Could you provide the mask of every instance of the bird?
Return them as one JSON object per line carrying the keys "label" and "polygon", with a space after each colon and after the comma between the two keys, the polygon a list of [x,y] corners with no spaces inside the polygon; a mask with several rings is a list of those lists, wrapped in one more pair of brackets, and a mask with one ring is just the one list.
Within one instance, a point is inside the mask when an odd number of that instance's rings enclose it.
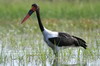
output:
{"label": "bird", "polygon": [[27,14],[22,21],[21,24],[25,22],[35,11],[36,13],[36,14],[38,22],[39,27],[43,35],[44,40],[47,44],[50,48],[51,46],[51,50],[52,49],[55,56],[58,56],[58,51],[59,51],[61,47],[74,47],[72,46],[77,47],[83,47],[85,50],[87,47],[86,42],[82,39],[78,37],[74,36],[64,32],[58,32],[49,30],[44,27],[41,20],[40,13],[40,9],[38,5],[36,4],[32,4],[31,8]]}

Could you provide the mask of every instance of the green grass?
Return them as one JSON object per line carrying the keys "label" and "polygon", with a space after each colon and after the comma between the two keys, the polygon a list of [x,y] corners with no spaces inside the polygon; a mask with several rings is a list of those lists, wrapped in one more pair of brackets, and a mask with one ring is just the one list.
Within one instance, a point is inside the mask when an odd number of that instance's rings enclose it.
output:
{"label": "green grass", "polygon": [[65,1],[65,2],[60,1],[62,2],[57,1],[59,2],[51,2],[45,1],[47,2],[43,2],[39,1],[41,2],[31,0],[29,1],[26,0],[25,2],[23,1],[19,1],[21,0],[15,1],[15,0],[11,2],[9,1],[11,0],[7,0],[7,3],[6,1],[2,3],[2,2],[1,0],[0,9],[0,18],[3,19],[5,18],[11,20],[11,18],[14,19],[18,18],[22,18],[27,12],[31,7],[31,4],[35,3],[39,4],[41,13],[41,17],[46,18],[56,18],[61,19],[59,18],[63,19],[61,18],[68,19],[79,19],[84,18],[99,19],[100,17],[100,10],[99,6],[100,8],[99,2],[100,4],[99,0],[98,2],[81,2],[77,3]]}
{"label": "green grass", "polygon": [[[64,49],[59,52],[59,55],[58,62],[63,65],[64,64],[77,64],[77,66],[84,65],[91,65],[91,62],[100,61],[100,60],[97,59],[100,59],[100,23],[100,6],[99,1],[95,2],[77,2],[61,1],[55,2],[44,1],[46,2],[38,1],[29,0],[31,1],[24,0],[26,1],[14,0],[8,0],[6,1],[0,1],[0,49],[0,65],[7,66],[5,65],[10,65],[15,66],[13,65],[18,64],[18,66],[27,65],[25,66],[32,65],[42,65],[44,66],[48,64],[52,65],[53,64],[54,56],[52,50],[46,45],[42,39],[42,34],[39,29],[36,18],[36,16],[34,13],[24,24],[20,24],[21,21],[24,17],[30,8],[32,3],[38,3],[40,7],[40,10],[42,21],[45,27],[51,30],[56,31],[61,31],[69,33],[69,34],[77,36],[83,38],[87,43],[88,47],[85,51],[83,48],[70,48]],[[54,61],[54,65],[58,63]]]}

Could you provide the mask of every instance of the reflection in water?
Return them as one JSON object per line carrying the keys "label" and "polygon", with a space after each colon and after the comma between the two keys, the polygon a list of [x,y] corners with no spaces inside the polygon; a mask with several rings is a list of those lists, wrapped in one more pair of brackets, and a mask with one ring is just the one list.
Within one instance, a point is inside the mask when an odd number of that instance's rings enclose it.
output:
{"label": "reflection in water", "polygon": [[87,66],[87,64],[85,63],[81,64],[83,63],[71,64],[63,64],[59,62],[58,63],[58,58],[55,58],[53,61],[53,62],[52,66]]}

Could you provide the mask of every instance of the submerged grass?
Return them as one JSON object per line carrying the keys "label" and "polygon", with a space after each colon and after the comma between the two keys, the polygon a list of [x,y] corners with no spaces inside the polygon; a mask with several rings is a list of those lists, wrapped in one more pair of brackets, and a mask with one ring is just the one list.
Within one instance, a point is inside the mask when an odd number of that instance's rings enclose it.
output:
{"label": "submerged grass", "polygon": [[[9,29],[2,32],[1,32],[0,36],[1,35],[0,39],[2,42],[1,46],[2,45],[3,45],[2,47],[1,63],[7,64],[9,63],[11,64],[16,63],[20,65],[27,65],[31,64],[38,65],[45,65],[45,63],[50,62],[51,65],[52,60],[54,57],[52,50],[49,48],[47,46],[43,41],[42,39],[42,35],[38,27],[37,21],[35,19],[33,23],[34,24],[24,24],[19,26],[18,28],[19,24],[17,24],[14,26],[10,25]],[[85,40],[86,40],[88,46],[87,50],[85,50],[82,48],[77,49],[75,48],[68,48],[60,51],[59,54],[59,62],[63,63],[61,64],[69,63],[71,64],[78,63],[82,62],[88,64],[88,63],[100,58],[99,56],[100,54],[99,48],[100,50],[99,39],[100,32],[99,29],[99,24],[97,24],[96,25],[94,21],[93,24],[94,26],[93,26],[88,29],[89,28],[78,26],[81,25],[80,20],[76,20],[78,21],[76,22],[72,20],[67,20],[67,22],[66,24],[66,20],[60,20],[52,19],[54,20],[54,24],[52,21],[52,23],[48,20],[43,20],[44,25],[49,29],[59,31],[68,32],[70,34],[75,35],[84,39]],[[8,58],[9,59],[13,60],[10,62],[8,62]],[[49,20],[51,21],[53,20],[51,19]],[[30,21],[27,22],[31,23]],[[76,24],[80,23],[79,24],[79,25]],[[84,24],[83,24],[84,26],[86,25]],[[47,22],[45,21],[49,21]],[[60,24],[60,28],[59,26]],[[49,62],[48,60],[49,58]],[[90,23],[91,25],[91,22]],[[97,25],[97,28],[96,26]],[[88,61],[90,62],[87,62]],[[25,63],[27,64],[24,64]]]}
{"label": "submerged grass", "polygon": [[[98,59],[97,64],[99,64],[98,62],[100,58],[100,25],[99,27],[100,21],[100,10],[99,5],[100,7],[99,1],[97,2],[77,2],[79,3],[64,1],[66,2],[52,2],[46,1],[45,4],[41,0],[40,2],[36,1],[32,2],[34,1],[30,0],[30,2],[26,0],[24,2],[17,0],[18,1],[14,0],[12,1],[9,0],[5,1],[0,1],[0,49],[0,65],[5,65],[3,66],[9,65],[7,66],[11,65],[13,66],[17,64],[18,66],[27,65],[25,66],[34,65],[38,65],[36,66],[43,65],[53,65],[57,64],[61,63],[63,65],[72,64],[76,64],[79,66],[80,66],[80,64],[88,65],[95,64],[96,59],[97,61]],[[69,34],[77,36],[83,38],[87,43],[88,47],[85,51],[83,48],[69,48],[61,50],[60,49],[58,61],[59,63],[55,60],[54,61],[54,56],[52,50],[49,48],[47,46],[42,39],[42,35],[40,31],[37,23],[36,16],[32,16],[26,23],[22,24],[20,24],[21,21],[27,12],[31,7],[30,5],[35,2],[38,3],[40,7],[41,16],[43,23],[45,27],[51,30],[57,31],[61,31],[69,33]],[[34,18],[34,19],[31,18],[35,17]],[[94,63],[92,63],[93,61]]]}

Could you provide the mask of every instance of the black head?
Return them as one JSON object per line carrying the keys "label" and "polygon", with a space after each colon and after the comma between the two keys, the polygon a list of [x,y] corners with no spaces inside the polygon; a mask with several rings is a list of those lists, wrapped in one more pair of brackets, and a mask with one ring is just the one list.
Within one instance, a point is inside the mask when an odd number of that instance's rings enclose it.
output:
{"label": "black head", "polygon": [[32,7],[37,7],[39,5],[35,4],[32,4]]}
{"label": "black head", "polygon": [[38,9],[39,8],[37,4],[32,4],[32,8],[34,8]]}

